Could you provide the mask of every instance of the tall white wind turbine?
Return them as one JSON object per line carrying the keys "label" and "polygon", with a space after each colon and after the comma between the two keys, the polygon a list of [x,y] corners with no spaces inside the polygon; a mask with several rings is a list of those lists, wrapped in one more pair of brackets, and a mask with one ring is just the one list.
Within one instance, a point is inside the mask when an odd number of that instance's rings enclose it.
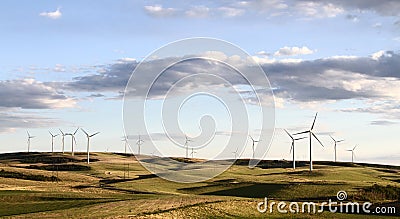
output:
{"label": "tall white wind turbine", "polygon": [[29,132],[27,130],[28,139],[27,137],[28,150],[28,154],[30,151],[30,149],[31,139],[37,136],[31,136]]}
{"label": "tall white wind turbine", "polygon": [[49,130],[49,134],[51,135],[51,149],[53,154],[54,152],[54,138],[58,136],[60,134],[53,135],[55,134],[52,134]]}
{"label": "tall white wind turbine", "polygon": [[307,138],[308,137],[294,138],[285,128],[284,130],[287,134],[292,140],[290,151],[291,152],[293,153],[293,169],[297,168],[296,167],[295,162],[295,141]]}
{"label": "tall white wind turbine", "polygon": [[140,152],[141,146],[144,142],[144,140],[142,140],[140,135],[137,137],[139,137],[136,143],[138,146],[138,155],[140,155]]}
{"label": "tall white wind turbine", "polygon": [[237,159],[238,153],[238,149],[240,148],[236,148],[236,151],[232,152],[232,154],[234,154],[235,161]]}
{"label": "tall white wind turbine", "polygon": [[315,124],[318,113],[315,114],[314,120],[310,129],[306,131],[300,132],[292,135],[296,135],[308,133],[309,135],[309,144],[310,148],[309,149],[310,165],[310,171],[314,170],[313,169],[312,158],[312,137],[313,137],[319,142],[322,147],[324,147],[324,145],[322,143],[313,132],[313,131]]}
{"label": "tall white wind turbine", "polygon": [[76,140],[75,135],[79,129],[79,126],[75,131],[74,133],[67,133],[64,135],[70,135],[71,137],[71,147],[72,145],[71,150],[72,156],[74,156],[74,141],[76,146]]}
{"label": "tall white wind turbine", "polygon": [[248,136],[251,138],[252,142],[252,156],[253,160],[255,156],[255,143],[257,143],[261,141],[259,140],[254,140],[251,135]]}
{"label": "tall white wind turbine", "polygon": [[81,129],[85,134],[87,138],[87,164],[91,163],[90,162],[90,150],[89,152],[90,144],[90,138],[100,133],[101,132],[97,132],[91,135],[89,135],[82,127]]}
{"label": "tall white wind turbine", "polygon": [[354,150],[356,149],[357,145],[356,145],[352,148],[354,149],[349,149],[346,151],[350,151],[352,154],[352,163],[354,163]]}
{"label": "tall white wind turbine", "polygon": [[192,148],[191,155],[192,158],[194,158],[194,154],[198,152],[194,151],[194,148]]}
{"label": "tall white wind turbine", "polygon": [[189,151],[188,153],[189,149],[189,142],[192,142],[192,140],[190,140],[187,136],[186,134],[185,136],[185,144],[184,144],[186,148],[186,158],[190,157],[189,156]]}
{"label": "tall white wind turbine", "polygon": [[334,157],[334,161],[337,162],[337,143],[343,142],[344,140],[345,139],[339,140],[334,139],[331,135],[329,135],[330,137],[334,142],[334,150],[335,156]]}
{"label": "tall white wind turbine", "polygon": [[60,131],[62,138],[62,152],[64,155],[65,138],[66,134],[60,129],[58,130]]}

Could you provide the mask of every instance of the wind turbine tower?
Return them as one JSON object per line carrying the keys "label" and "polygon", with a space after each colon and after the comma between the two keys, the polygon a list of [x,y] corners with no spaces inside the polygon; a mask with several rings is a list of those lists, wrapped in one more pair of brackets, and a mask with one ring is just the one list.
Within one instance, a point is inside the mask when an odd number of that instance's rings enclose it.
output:
{"label": "wind turbine tower", "polygon": [[49,130],[49,134],[51,135],[51,149],[53,154],[54,152],[54,138],[58,136],[60,134],[53,135],[55,134],[52,134]]}
{"label": "wind turbine tower", "polygon": [[138,155],[140,155],[140,152],[141,146],[144,142],[144,140],[142,140],[140,135],[137,137],[139,137],[136,143],[138,146]]}
{"label": "wind turbine tower", "polygon": [[352,163],[354,163],[354,150],[356,149],[357,145],[356,144],[353,148],[353,149],[346,150],[349,151],[352,153]]}
{"label": "wind turbine tower", "polygon": [[287,134],[292,140],[290,151],[291,152],[293,153],[293,169],[297,168],[296,167],[295,162],[295,141],[307,138],[308,137],[294,138],[285,128],[284,130]]}
{"label": "wind turbine tower", "polygon": [[334,152],[335,156],[334,157],[334,161],[337,162],[337,143],[343,142],[345,140],[337,140],[335,139],[330,135],[329,134],[330,138],[334,141]]}
{"label": "wind turbine tower", "polygon": [[28,139],[27,137],[28,150],[28,154],[30,151],[30,149],[31,139],[37,136],[31,136],[29,132],[27,130]]}
{"label": "wind turbine tower", "polygon": [[314,170],[313,169],[312,158],[312,137],[313,137],[319,142],[322,147],[324,147],[324,146],[320,140],[317,137],[314,133],[313,131],[315,124],[318,113],[315,114],[314,120],[310,129],[306,131],[300,132],[293,135],[296,135],[308,133],[309,135],[309,149],[310,165],[310,171]]}
{"label": "wind turbine tower", "polygon": [[90,144],[90,138],[100,133],[101,132],[97,132],[91,135],[89,135],[82,127],[81,129],[85,134],[87,138],[87,164],[91,163],[90,162],[89,159],[90,161],[90,150],[89,152]]}
{"label": "wind turbine tower", "polygon": [[259,140],[254,140],[251,135],[248,136],[251,138],[252,142],[252,159],[254,159],[255,155],[255,143],[257,143],[261,141]]}

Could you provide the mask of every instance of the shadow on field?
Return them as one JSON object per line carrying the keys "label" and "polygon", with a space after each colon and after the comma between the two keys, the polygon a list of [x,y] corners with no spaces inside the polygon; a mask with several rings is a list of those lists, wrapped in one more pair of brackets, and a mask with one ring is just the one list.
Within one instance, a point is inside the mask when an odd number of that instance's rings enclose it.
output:
{"label": "shadow on field", "polygon": [[242,197],[251,198],[263,198],[268,194],[273,194],[284,189],[288,187],[288,185],[287,184],[265,183],[259,183],[257,184],[243,186],[236,188],[222,190],[211,192],[204,193],[201,195],[208,195],[229,196]]}
{"label": "shadow on field", "polygon": [[[63,155],[59,153],[53,154],[49,153],[29,152],[30,153],[24,152],[21,152],[17,153],[12,153],[0,154],[0,161],[17,162],[24,163],[29,164],[27,163],[33,164],[31,163],[53,164],[57,164],[70,163],[85,162],[85,159],[81,159],[67,155]],[[99,161],[95,158],[91,159],[92,162]],[[76,155],[80,154],[82,153],[76,153]],[[91,155],[94,156],[96,155]]]}

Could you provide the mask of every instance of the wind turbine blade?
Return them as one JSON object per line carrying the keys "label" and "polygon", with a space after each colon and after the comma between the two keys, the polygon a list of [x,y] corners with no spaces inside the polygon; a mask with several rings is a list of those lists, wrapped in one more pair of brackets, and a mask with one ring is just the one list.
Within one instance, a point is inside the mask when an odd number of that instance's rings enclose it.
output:
{"label": "wind turbine blade", "polygon": [[65,135],[64,132],[60,129],[59,129],[62,135],[64,136]]}
{"label": "wind turbine blade", "polygon": [[335,142],[339,142],[337,141],[330,135],[329,134],[330,138]]}
{"label": "wind turbine blade", "polygon": [[302,134],[309,133],[309,131],[305,131],[301,132],[293,134],[293,135],[297,135]]}
{"label": "wind turbine blade", "polygon": [[348,151],[353,151],[351,149],[347,149],[349,150],[345,150]]}
{"label": "wind turbine blade", "polygon": [[30,135],[28,131],[26,131],[28,136],[29,138],[30,136]]}
{"label": "wind turbine blade", "polygon": [[337,142],[337,143],[342,142],[345,140],[340,140],[338,141]]}
{"label": "wind turbine blade", "polygon": [[54,136],[49,130],[49,134],[54,137]]}
{"label": "wind turbine blade", "polygon": [[86,136],[90,136],[89,135],[83,128],[80,129],[84,132]]}
{"label": "wind turbine blade", "polygon": [[60,136],[58,135],[60,134],[56,134],[56,135],[53,136],[55,137]]}
{"label": "wind turbine blade", "polygon": [[291,153],[294,146],[294,142],[293,141],[290,149],[290,152],[288,153]]}
{"label": "wind turbine blade", "polygon": [[254,140],[250,134],[249,137],[250,137],[253,142]]}
{"label": "wind turbine blade", "polygon": [[298,140],[304,139],[308,137],[300,137],[302,138],[298,138],[294,139],[295,141]]}
{"label": "wind turbine blade", "polygon": [[293,140],[293,139],[292,135],[288,134],[290,133],[285,129],[284,130],[291,139]]}
{"label": "wind turbine blade", "polygon": [[355,145],[353,149],[352,148],[353,152],[358,145]]}
{"label": "wind turbine blade", "polygon": [[88,137],[92,137],[100,133],[101,132],[97,132],[97,133],[91,135]]}
{"label": "wind turbine blade", "polygon": [[319,140],[315,134],[311,132],[315,139],[320,143],[323,148],[324,146],[320,140]]}
{"label": "wind turbine blade", "polygon": [[73,135],[75,135],[79,129],[79,126],[75,131]]}
{"label": "wind turbine blade", "polygon": [[311,130],[313,130],[316,120],[318,113],[319,112],[317,112],[314,118],[314,120],[311,127]]}

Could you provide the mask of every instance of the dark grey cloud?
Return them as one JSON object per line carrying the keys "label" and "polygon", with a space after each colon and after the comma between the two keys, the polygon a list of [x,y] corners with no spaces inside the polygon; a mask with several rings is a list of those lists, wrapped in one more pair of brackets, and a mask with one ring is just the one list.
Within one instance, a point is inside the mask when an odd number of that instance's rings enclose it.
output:
{"label": "dark grey cloud", "polygon": [[75,100],[72,98],[67,96],[63,93],[57,90],[53,87],[47,85],[41,82],[36,81],[33,79],[24,79],[20,80],[10,80],[0,81],[0,107],[12,108],[33,109],[45,109],[60,108],[71,107],[75,105]]}
{"label": "dark grey cloud", "polygon": [[[302,102],[332,100],[382,98],[386,97],[384,92],[377,90],[376,86],[369,82],[374,81],[384,83],[387,78],[400,79],[400,55],[392,51],[388,51],[378,55],[367,57],[336,57],[296,62],[279,62],[265,63],[261,65],[269,78],[276,95],[280,97]],[[81,77],[77,77],[71,82],[61,85],[65,89],[76,91],[107,92],[111,91],[122,94],[129,79],[138,62],[119,62],[111,65],[103,72]],[[153,84],[150,95],[157,96],[165,93],[180,79],[191,74],[206,72],[225,78],[234,85],[242,85],[247,83],[242,78],[229,69],[220,65],[200,60],[193,60],[189,62],[180,63],[164,72]],[[216,80],[200,81],[193,80],[177,85],[184,89],[189,89],[202,85],[206,86],[221,85],[221,81]],[[130,95],[144,95],[149,81],[148,74],[135,77],[141,87],[136,87],[131,91]],[[159,65],[163,65],[167,62],[173,62],[172,58],[154,60],[147,63],[146,67],[150,72]],[[249,73],[248,77],[260,77]],[[249,72],[253,71],[250,66]],[[360,83],[365,81],[369,83]]]}

